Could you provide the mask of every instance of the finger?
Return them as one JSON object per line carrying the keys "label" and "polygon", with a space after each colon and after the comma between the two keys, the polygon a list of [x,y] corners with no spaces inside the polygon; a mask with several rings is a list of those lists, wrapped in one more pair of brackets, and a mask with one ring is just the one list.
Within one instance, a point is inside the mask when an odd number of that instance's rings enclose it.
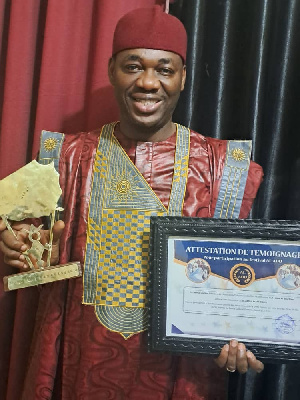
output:
{"label": "finger", "polygon": [[14,231],[15,231],[16,235],[20,235],[25,237],[29,236],[28,235],[26,231],[27,230],[29,230],[31,224],[25,223],[22,221],[19,222],[14,222],[11,226]]}
{"label": "finger", "polygon": [[[4,262],[9,265],[13,267],[26,270],[27,268],[28,270],[28,266],[25,260],[25,256],[20,252],[6,246],[3,242],[4,241],[0,241],[0,250],[4,255]],[[22,244],[21,248],[27,248],[27,246]]]}
{"label": "finger", "polygon": [[[22,228],[29,225],[22,222],[13,222],[13,224],[10,220],[10,225],[12,226],[14,230],[19,230],[24,229]],[[0,232],[1,232],[7,229],[7,225],[6,225],[5,221],[0,218]]]}
{"label": "finger", "polygon": [[236,369],[236,362],[238,347],[237,349],[238,344],[237,340],[233,340],[235,339],[231,340],[229,346],[228,357],[226,367],[229,372],[234,372]]}
{"label": "finger", "polygon": [[229,345],[227,344],[225,345],[224,345],[218,357],[214,359],[214,360],[219,367],[222,368],[226,365],[228,357]]}
{"label": "finger", "polygon": [[33,255],[30,253],[28,254],[26,254],[25,260],[26,266],[27,264],[28,269],[32,270],[36,270],[40,268],[38,267],[37,262],[37,258]]}
{"label": "finger", "polygon": [[56,222],[55,223],[53,226],[53,245],[54,245],[58,244],[63,231],[65,226],[64,222],[61,220],[60,220]]}
{"label": "finger", "polygon": [[258,373],[262,372],[264,368],[264,364],[260,361],[256,359],[255,355],[250,351],[248,350],[246,354],[247,354],[248,364],[250,368],[251,368]]}
{"label": "finger", "polygon": [[5,242],[1,240],[0,243],[0,249],[1,251],[7,259],[17,260],[21,256],[22,252],[26,250],[27,246],[21,243],[20,243],[15,239],[11,240],[8,240],[8,244],[7,246],[7,241]]}
{"label": "finger", "polygon": [[2,232],[1,237],[1,243],[3,243],[3,245],[1,249],[2,250],[5,255],[6,253],[6,248],[7,250],[7,251],[11,249],[20,252],[25,251],[27,248],[23,240],[19,240],[10,232],[6,230],[7,231]]}
{"label": "finger", "polygon": [[247,372],[248,368],[248,360],[246,352],[246,348],[244,344],[243,343],[239,343],[237,347],[237,348],[236,367],[239,372],[242,373],[242,374]]}
{"label": "finger", "polygon": [[[6,256],[5,254],[4,259],[4,261],[6,264],[19,269],[26,270],[28,269],[28,265],[26,264],[24,255],[21,254],[17,252],[11,251],[10,255]],[[0,242],[0,246],[1,248],[1,244]]]}
{"label": "finger", "polygon": [[0,218],[0,232],[4,231],[6,229],[6,225],[4,221]]}

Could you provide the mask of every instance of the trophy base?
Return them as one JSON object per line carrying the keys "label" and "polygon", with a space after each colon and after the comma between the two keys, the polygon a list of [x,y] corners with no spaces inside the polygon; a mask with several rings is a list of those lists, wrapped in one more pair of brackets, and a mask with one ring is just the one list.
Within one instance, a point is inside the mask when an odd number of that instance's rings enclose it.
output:
{"label": "trophy base", "polygon": [[82,275],[81,265],[80,262],[72,262],[62,265],[58,265],[40,270],[33,270],[12,275],[3,278],[4,286],[4,291],[8,291],[35,286],[42,284],[63,280],[78,277]]}

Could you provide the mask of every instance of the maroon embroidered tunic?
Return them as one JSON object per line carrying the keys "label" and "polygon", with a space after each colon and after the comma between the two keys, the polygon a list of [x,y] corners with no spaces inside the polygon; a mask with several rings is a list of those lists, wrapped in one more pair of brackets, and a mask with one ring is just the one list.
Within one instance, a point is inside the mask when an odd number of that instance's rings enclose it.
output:
{"label": "maroon embroidered tunic", "polygon": [[[42,399],[63,400],[73,399],[88,400],[168,400],[222,400],[226,398],[226,373],[216,366],[212,358],[200,356],[174,356],[167,354],[147,353],[146,342],[146,333],[138,334],[126,340],[119,334],[111,332],[101,325],[96,318],[93,306],[82,305],[82,279],[78,278],[44,285],[42,289],[30,362],[22,399],[38,400]],[[61,263],[73,260],[83,262],[86,242],[86,228],[94,158],[100,131],[66,136],[62,149],[60,163],[61,185],[63,189],[66,227],[61,242]],[[226,141],[206,138],[199,134],[191,132],[189,168],[183,215],[197,217],[212,217],[217,199],[226,151]],[[127,153],[165,206],[168,205],[173,173],[176,134],[162,142],[136,142],[125,137],[118,133],[117,138]],[[262,178],[261,167],[252,162],[250,166],[240,217],[245,218],[249,212]]]}

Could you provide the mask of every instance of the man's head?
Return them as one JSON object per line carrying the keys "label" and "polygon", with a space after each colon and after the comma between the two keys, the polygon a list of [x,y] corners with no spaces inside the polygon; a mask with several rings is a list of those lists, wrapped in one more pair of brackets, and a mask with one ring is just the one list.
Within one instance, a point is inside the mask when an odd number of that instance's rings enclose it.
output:
{"label": "man's head", "polygon": [[181,22],[176,18],[163,12],[158,6],[152,8],[138,9],[127,14],[118,22],[115,32],[113,46],[113,55],[109,64],[109,78],[115,90],[116,98],[119,104],[121,125],[126,126],[127,129],[151,133],[170,126],[173,112],[177,103],[180,93],[184,89],[185,77],[186,33]]}
{"label": "man's head", "polygon": [[119,20],[115,29],[113,43],[112,56],[123,50],[138,48],[143,48],[169,51],[178,54],[182,59],[184,65],[186,59],[187,37],[186,31],[180,20],[173,16],[164,12],[160,6],[156,6],[149,8],[142,8],[136,9],[126,14]]}

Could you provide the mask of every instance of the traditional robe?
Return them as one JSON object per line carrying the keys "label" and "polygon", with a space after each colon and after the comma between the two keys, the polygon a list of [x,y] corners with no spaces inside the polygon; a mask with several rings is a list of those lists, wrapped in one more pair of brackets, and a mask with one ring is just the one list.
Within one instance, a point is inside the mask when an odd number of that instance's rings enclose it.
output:
{"label": "traditional robe", "polygon": [[[109,331],[97,321],[92,305],[82,305],[82,278],[45,285],[42,287],[35,332],[33,339],[30,362],[23,392],[23,400],[57,399],[99,400],[104,399],[127,400],[222,400],[226,398],[226,372],[218,368],[211,357],[195,356],[175,356],[168,354],[147,353],[146,333],[137,334],[126,340],[119,334]],[[87,220],[94,159],[99,138],[100,130],[76,135],[66,135],[62,148],[59,164],[60,175],[65,211],[64,219],[66,225],[61,242],[61,262],[78,261],[84,262]],[[227,141],[208,138],[191,131],[188,178],[183,211],[183,216],[202,217],[212,217],[217,200],[225,159]],[[164,205],[168,205],[173,173],[176,137],[175,133],[163,142],[135,142],[116,132],[119,142]],[[240,218],[247,217],[262,179],[262,168],[251,161],[240,214]]]}

